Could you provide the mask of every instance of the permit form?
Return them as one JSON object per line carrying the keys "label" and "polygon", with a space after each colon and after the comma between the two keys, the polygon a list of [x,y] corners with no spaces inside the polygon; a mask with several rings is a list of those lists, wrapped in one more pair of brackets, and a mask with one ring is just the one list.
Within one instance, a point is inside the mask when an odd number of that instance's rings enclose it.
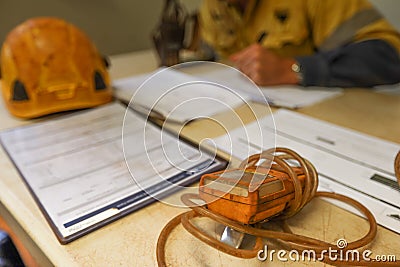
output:
{"label": "permit form", "polygon": [[8,130],[0,133],[1,143],[14,163],[57,237],[61,243],[67,243],[120,217],[160,199],[198,180],[203,172],[216,170],[224,167],[225,163],[206,153],[202,153],[196,148],[150,123],[133,111],[118,103],[112,103],[100,107],[71,114],[48,121]]}

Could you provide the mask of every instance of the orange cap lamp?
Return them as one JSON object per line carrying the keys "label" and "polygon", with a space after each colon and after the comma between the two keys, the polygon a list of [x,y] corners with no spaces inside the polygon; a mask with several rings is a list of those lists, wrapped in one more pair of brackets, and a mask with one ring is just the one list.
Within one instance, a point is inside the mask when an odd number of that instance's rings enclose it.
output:
{"label": "orange cap lamp", "polygon": [[79,29],[73,25],[61,19],[52,17],[39,17],[27,20],[12,30],[7,36],[2,46],[0,59],[2,79],[1,84],[3,97],[8,110],[15,116],[25,118],[33,118],[57,112],[92,107],[109,102],[112,98],[112,91],[106,62],[89,38]]}

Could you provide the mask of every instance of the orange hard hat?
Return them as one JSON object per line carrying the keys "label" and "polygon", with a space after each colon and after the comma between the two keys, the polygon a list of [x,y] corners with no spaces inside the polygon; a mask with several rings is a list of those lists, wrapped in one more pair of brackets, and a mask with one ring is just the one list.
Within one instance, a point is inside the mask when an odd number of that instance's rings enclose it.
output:
{"label": "orange hard hat", "polygon": [[7,36],[2,46],[0,59],[3,96],[7,107],[12,114],[18,117],[32,118],[56,112],[91,107],[108,102],[112,99],[112,90],[106,62],[89,38],[79,29],[73,25],[61,19],[52,17],[39,17],[27,20],[12,30]]}

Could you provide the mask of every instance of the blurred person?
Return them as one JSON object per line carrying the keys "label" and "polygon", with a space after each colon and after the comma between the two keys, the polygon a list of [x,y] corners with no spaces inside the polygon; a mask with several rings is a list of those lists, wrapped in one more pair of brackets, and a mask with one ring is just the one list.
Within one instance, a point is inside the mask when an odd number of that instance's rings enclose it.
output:
{"label": "blurred person", "polygon": [[350,87],[371,87],[377,85],[400,83],[400,35],[376,9],[367,0],[224,0],[203,0],[199,17],[201,37],[216,53],[219,58],[229,58],[237,68],[259,85],[299,84],[305,86]]}

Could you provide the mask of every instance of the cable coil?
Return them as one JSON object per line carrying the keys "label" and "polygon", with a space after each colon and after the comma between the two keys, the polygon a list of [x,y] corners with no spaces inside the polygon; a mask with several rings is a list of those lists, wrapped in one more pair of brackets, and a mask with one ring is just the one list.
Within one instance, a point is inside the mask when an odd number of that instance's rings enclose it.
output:
{"label": "cable coil", "polygon": [[[377,231],[377,226],[376,221],[372,213],[363,205],[357,201],[344,195],[328,192],[317,192],[318,182],[318,175],[313,165],[307,160],[303,158],[291,149],[278,147],[278,148],[266,150],[259,154],[252,155],[241,163],[239,168],[244,169],[250,166],[254,166],[261,161],[260,167],[271,166],[271,169],[276,169],[283,170],[287,173],[294,185],[294,198],[285,210],[279,215],[261,222],[251,225],[245,225],[210,211],[205,205],[199,206],[191,200],[200,199],[198,194],[184,194],[181,198],[184,204],[191,208],[192,210],[179,215],[172,219],[164,228],[161,232],[157,244],[157,260],[159,266],[166,266],[165,255],[165,246],[168,236],[173,229],[181,223],[185,229],[197,238],[209,245],[225,253],[242,258],[254,258],[263,247],[263,243],[262,238],[270,238],[280,240],[289,247],[298,251],[311,250],[315,251],[318,259],[326,263],[334,265],[348,265],[369,266],[373,265],[386,266],[400,266],[400,261],[381,263],[369,261],[333,261],[323,254],[323,251],[327,251],[334,245],[324,241],[309,237],[294,234],[284,220],[296,214],[308,203],[315,197],[319,197],[335,199],[346,203],[354,207],[365,215],[369,223],[369,230],[363,237],[355,241],[348,243],[342,252],[358,249],[371,243],[375,238]],[[217,240],[192,224],[191,220],[196,217],[206,217],[240,232],[257,237],[254,246],[250,249],[237,249]],[[283,232],[261,229],[263,223],[271,219],[280,221]],[[296,174],[288,162],[296,161],[303,171],[306,178],[303,189]],[[400,164],[400,155],[398,158],[395,164]]]}

